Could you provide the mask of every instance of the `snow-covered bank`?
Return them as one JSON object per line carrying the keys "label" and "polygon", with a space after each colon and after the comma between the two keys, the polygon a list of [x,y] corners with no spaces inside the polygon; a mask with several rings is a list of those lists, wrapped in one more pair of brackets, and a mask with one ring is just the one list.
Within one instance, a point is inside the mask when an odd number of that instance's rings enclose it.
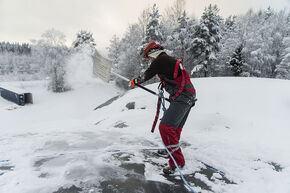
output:
{"label": "snow-covered bank", "polygon": [[[19,88],[24,88],[33,94],[34,104],[21,107],[7,101],[1,98],[0,103],[1,125],[2,133],[28,132],[34,129],[46,130],[46,128],[53,128],[61,123],[62,125],[70,127],[75,125],[71,122],[82,121],[85,119],[95,106],[96,106],[101,102],[105,101],[113,96],[122,93],[112,85],[105,84],[100,80],[96,79],[95,81],[91,81],[84,85],[79,85],[78,88],[64,93],[54,93],[47,91],[47,83],[43,81],[31,82],[13,82],[9,84]],[[17,107],[17,109],[9,111],[9,109],[13,109],[13,107]]]}
{"label": "snow-covered bank", "polygon": [[[0,132],[0,192],[28,193],[52,193],[62,189],[76,187],[72,192],[129,192],[134,190],[142,192],[149,192],[155,190],[162,192],[186,191],[178,177],[171,179],[161,175],[161,166],[166,163],[166,159],[155,157],[154,152],[138,151],[144,148],[157,148],[162,146],[157,128],[154,134],[150,132],[157,101],[156,97],[138,88],[130,91],[112,103],[93,112],[95,107],[120,93],[114,86],[97,81],[72,91],[60,94],[53,94],[46,91],[43,82],[13,83],[13,86],[19,86],[32,91],[34,98],[35,104],[22,107],[12,110],[6,109],[16,106],[0,98],[0,115],[1,119]],[[288,117],[290,113],[290,81],[252,78],[204,78],[192,80],[197,90],[198,101],[193,109],[185,126],[181,137],[186,163],[185,174],[196,191],[207,192],[267,192],[288,193],[290,181],[290,121]],[[202,171],[206,168],[200,161],[207,163],[224,172],[225,177],[216,172],[209,176]],[[135,109],[129,109],[125,106],[131,102],[135,102]],[[157,84],[147,86],[155,91]],[[123,150],[117,153],[107,150]],[[177,187],[171,184],[177,182]]]}

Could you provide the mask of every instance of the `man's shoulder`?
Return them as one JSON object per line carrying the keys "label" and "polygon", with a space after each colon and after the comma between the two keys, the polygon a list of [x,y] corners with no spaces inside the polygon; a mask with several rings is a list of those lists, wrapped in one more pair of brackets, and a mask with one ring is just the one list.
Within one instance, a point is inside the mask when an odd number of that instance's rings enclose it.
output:
{"label": "man's shoulder", "polygon": [[166,54],[162,54],[158,56],[155,61],[158,62],[176,62],[177,60],[173,57]]}

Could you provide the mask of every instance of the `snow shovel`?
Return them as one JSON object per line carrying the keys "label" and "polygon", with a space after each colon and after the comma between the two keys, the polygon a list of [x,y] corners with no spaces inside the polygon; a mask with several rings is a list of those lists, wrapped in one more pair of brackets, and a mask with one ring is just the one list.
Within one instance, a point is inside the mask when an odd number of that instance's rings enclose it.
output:
{"label": "snow shovel", "polygon": [[[110,75],[113,74],[118,77],[128,82],[130,81],[129,79],[118,74],[112,71],[111,66],[112,68],[112,61],[108,60],[108,59],[103,57],[102,55],[97,52],[96,52],[94,56],[93,57],[93,68],[94,74],[95,74],[104,81],[108,83],[110,79]],[[160,97],[159,94],[139,84],[137,84],[135,85],[150,93],[159,97]],[[170,102],[170,100],[166,98],[164,99],[169,102]]]}
{"label": "snow shovel", "polygon": [[[159,97],[161,96],[157,93],[139,84],[137,84],[135,85],[145,90],[150,93]],[[129,79],[118,74],[112,71],[111,72],[111,73],[128,82],[131,81]],[[171,101],[167,98],[164,99],[169,102]]]}

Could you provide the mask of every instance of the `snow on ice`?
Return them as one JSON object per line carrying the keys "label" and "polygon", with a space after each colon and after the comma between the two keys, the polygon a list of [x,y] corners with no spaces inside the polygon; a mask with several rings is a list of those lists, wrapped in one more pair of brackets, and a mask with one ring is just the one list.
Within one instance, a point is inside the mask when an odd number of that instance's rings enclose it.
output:
{"label": "snow on ice", "polygon": [[[157,128],[153,135],[150,131],[154,116],[157,101],[156,97],[138,88],[124,93],[113,85],[104,83],[99,80],[89,80],[82,85],[69,92],[56,94],[46,91],[46,81],[22,82],[10,82],[9,84],[32,92],[34,97],[34,104],[20,107],[0,98],[0,192],[27,193],[93,192],[188,192],[178,175],[168,177],[163,175],[161,169],[168,161],[164,158],[158,157],[153,149],[162,147],[161,140]],[[256,78],[202,78],[192,80],[197,90],[198,101],[192,110],[181,137],[181,141],[186,161],[186,165],[183,172],[187,180],[196,192],[261,193],[267,192],[284,193],[290,193],[290,129],[290,122],[289,118],[290,110],[290,82],[285,80],[260,79]],[[114,97],[116,99],[94,111],[94,108]],[[127,103],[135,103],[134,108],[126,108]],[[156,91],[157,84],[147,86]]]}

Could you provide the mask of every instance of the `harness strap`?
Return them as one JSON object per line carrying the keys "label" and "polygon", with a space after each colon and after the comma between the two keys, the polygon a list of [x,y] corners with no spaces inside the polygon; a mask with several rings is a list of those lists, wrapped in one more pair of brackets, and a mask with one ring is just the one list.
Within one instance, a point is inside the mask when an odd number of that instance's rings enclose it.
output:
{"label": "harness strap", "polygon": [[159,117],[160,109],[162,103],[163,111],[166,111],[166,108],[164,102],[165,104],[164,99],[165,101],[163,94],[163,86],[162,82],[161,82],[158,87],[159,91],[159,94],[157,104],[156,114],[154,120],[151,131],[153,134]]}
{"label": "harness strap", "polygon": [[178,60],[177,61],[175,65],[175,69],[173,78],[176,79],[178,74],[179,66],[182,60],[180,59]]}
{"label": "harness strap", "polygon": [[157,123],[160,111],[162,97],[158,97],[157,108],[156,113],[152,127],[151,131],[153,134]]}
{"label": "harness strap", "polygon": [[181,62],[182,60],[180,59],[176,62],[174,74],[174,79],[178,78],[177,77],[178,71],[180,67],[182,75],[182,76],[180,88],[177,93],[173,96],[173,99],[175,99],[181,94],[184,89],[185,85],[185,78],[184,69],[185,71],[183,64]]}

